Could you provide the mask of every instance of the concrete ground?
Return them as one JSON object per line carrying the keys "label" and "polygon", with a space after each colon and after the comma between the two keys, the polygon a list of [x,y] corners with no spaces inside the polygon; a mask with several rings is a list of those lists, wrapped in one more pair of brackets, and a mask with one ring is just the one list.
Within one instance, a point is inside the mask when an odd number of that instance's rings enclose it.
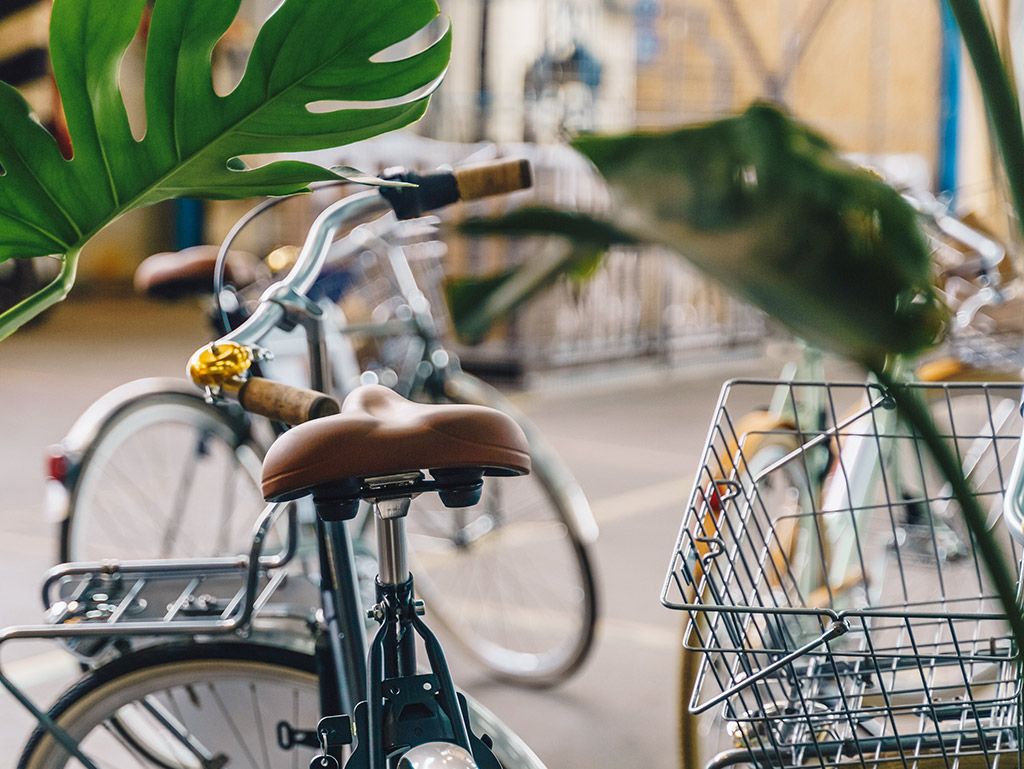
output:
{"label": "concrete ground", "polygon": [[[772,375],[778,363],[763,359],[703,365],[698,359],[683,372],[548,386],[541,390],[517,394],[516,399],[566,459],[587,492],[602,527],[596,553],[604,614],[592,658],[573,680],[549,691],[523,691],[494,684],[455,658],[456,679],[519,732],[551,768],[618,767],[664,769],[675,766],[674,731],[676,656],[681,617],[659,606],[659,590],[708,423],[722,380],[731,376]],[[59,440],[82,410],[105,391],[129,379],[152,375],[180,375],[189,354],[207,338],[202,316],[194,306],[161,307],[135,300],[91,300],[62,305],[47,321],[0,344],[0,596],[0,626],[40,620],[38,587],[42,573],[53,563],[56,548],[54,526],[41,516],[44,449]],[[15,678],[47,704],[68,679],[69,665],[42,645],[27,645],[3,651]],[[32,723],[15,702],[0,689],[0,765],[13,766]]]}

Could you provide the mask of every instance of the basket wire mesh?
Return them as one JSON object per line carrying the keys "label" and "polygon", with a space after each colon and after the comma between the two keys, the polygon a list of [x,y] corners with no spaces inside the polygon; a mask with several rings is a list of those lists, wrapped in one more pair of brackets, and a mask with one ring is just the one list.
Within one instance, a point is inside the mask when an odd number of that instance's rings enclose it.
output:
{"label": "basket wire mesh", "polygon": [[[1020,664],[1004,615],[951,492],[918,436],[897,418],[890,399],[878,385],[739,381],[726,384],[714,417],[662,595],[663,604],[689,614],[684,645],[703,656],[688,708],[697,714],[719,706],[722,723],[747,762],[765,766],[1021,766]],[[1006,559],[1020,568],[1021,552],[1000,520],[1005,485],[1021,435],[1020,384],[1003,385],[914,385],[915,394],[927,401],[942,435],[950,442],[974,488]],[[766,401],[784,405],[776,414],[753,409]]]}

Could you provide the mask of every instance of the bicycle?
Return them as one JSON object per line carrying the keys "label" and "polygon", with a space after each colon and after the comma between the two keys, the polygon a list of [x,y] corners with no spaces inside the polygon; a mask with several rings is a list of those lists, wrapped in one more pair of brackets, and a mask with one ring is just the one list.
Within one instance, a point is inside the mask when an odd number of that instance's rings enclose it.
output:
{"label": "bicycle", "polygon": [[[567,678],[583,664],[593,643],[599,605],[590,549],[598,530],[585,495],[567,467],[536,427],[497,390],[461,370],[456,356],[446,349],[434,314],[439,306],[419,285],[439,286],[443,273],[443,246],[429,239],[431,221],[389,218],[361,226],[335,245],[310,290],[325,318],[322,344],[307,354],[317,387],[341,397],[360,381],[381,381],[404,396],[420,402],[489,405],[513,416],[529,438],[534,470],[529,480],[518,484],[500,479],[488,486],[485,503],[453,514],[421,497],[409,533],[421,591],[434,608],[436,618],[455,641],[495,677],[528,685],[549,686]],[[228,403],[210,404],[184,381],[153,378],[126,384],[107,394],[83,414],[51,457],[50,487],[56,487],[61,561],[229,553],[243,541],[251,512],[259,508],[258,483],[260,458],[278,431],[257,423]],[[214,326],[226,333],[246,315],[246,297],[261,293],[269,277],[246,270],[255,283],[241,291],[220,289],[229,253],[244,230],[283,199],[264,201],[239,220],[221,246],[216,261],[208,248],[143,262],[141,284],[152,294],[181,298],[216,284],[215,296],[231,304],[231,311],[213,313]],[[293,334],[278,331],[263,343],[278,355],[256,363],[269,377],[294,384],[304,375],[306,345]],[[334,300],[356,286],[371,300],[368,322],[350,323]],[[375,365],[360,373],[352,339],[383,340]],[[145,502],[148,516],[128,527],[129,507]],[[213,490],[221,490],[217,517],[206,509]],[[480,597],[487,597],[494,615],[479,616]],[[360,545],[357,536],[357,556],[369,560],[372,548]],[[372,517],[363,513],[363,535]]]}
{"label": "bicycle", "polygon": [[[872,468],[870,456],[845,456],[850,476],[841,483],[834,477],[843,460],[844,444],[858,442],[844,431],[807,449],[800,461],[780,461],[801,451],[810,435],[841,423],[845,415],[827,397],[821,355],[807,348],[799,361],[787,365],[765,408],[735,418],[730,427],[743,449],[732,443],[723,461],[723,473],[742,458],[743,467],[733,469],[756,480],[758,501],[779,520],[774,560],[787,562],[800,583],[801,594],[815,606],[830,590],[850,591],[866,579],[864,570],[848,568],[851,553],[830,553],[828,531],[820,529],[827,517],[814,517],[810,512],[836,506],[845,494],[861,501],[879,481],[880,468]],[[995,436],[1013,435],[1015,403],[1009,396],[990,402],[991,391],[941,388],[944,381],[1019,382],[1019,366],[1008,336],[1000,346],[974,328],[977,312],[999,301],[1002,287],[998,270],[1004,254],[1001,246],[983,233],[948,215],[944,206],[933,199],[919,197],[910,199],[931,228],[944,280],[976,281],[973,291],[958,290],[951,356],[924,364],[916,370],[919,380],[933,384],[920,392],[930,395],[939,423],[951,427],[955,415],[961,427],[973,424],[977,432],[984,427]],[[885,482],[892,486],[892,508],[902,508],[902,525],[911,530],[927,524],[943,557],[963,556],[968,538],[943,516],[928,518],[929,503],[916,491],[913,468],[921,459],[895,452],[884,456]],[[724,748],[736,746],[722,715],[711,709],[699,714],[683,710],[680,720],[680,757],[683,768],[702,767]],[[696,688],[705,654],[690,645],[681,645],[680,692],[685,697]],[[967,256],[947,246],[944,259],[936,232],[969,249]],[[820,563],[794,557],[800,548],[817,550]],[[976,465],[963,468],[977,475]]]}
{"label": "bicycle", "polygon": [[[538,758],[495,717],[456,691],[440,644],[421,617],[426,609],[414,594],[404,525],[414,496],[436,492],[444,505],[459,509],[479,502],[486,479],[527,474],[531,463],[526,436],[510,416],[479,406],[413,404],[386,388],[369,384],[350,393],[339,415],[337,402],[323,394],[251,376],[252,351],[272,329],[304,318],[312,346],[319,341],[320,312],[304,297],[325,258],[331,236],[346,222],[386,212],[395,192],[353,194],[326,209],[311,229],[300,258],[243,325],[195,355],[189,370],[213,398],[234,398],[245,408],[298,426],[282,435],[263,459],[261,490],[271,502],[259,517],[247,555],[192,559],[62,564],[50,571],[43,586],[50,624],[8,629],[0,635],[0,644],[28,638],[63,640],[90,669],[46,714],[0,672],[0,681],[40,721],[18,764],[19,769],[57,769],[75,764],[88,769],[123,766],[118,757],[141,767],[215,769],[226,766],[265,769],[279,765],[381,769],[423,769],[437,765],[491,768],[519,766],[544,769]],[[379,569],[371,615],[379,626],[368,651],[350,528],[363,502],[372,503]],[[320,605],[311,612],[307,581],[293,579],[288,566],[298,549],[299,514],[292,500],[312,495],[315,506]],[[506,167],[490,167],[426,177],[457,186],[462,172],[494,179],[499,191],[521,185]],[[452,201],[427,185],[399,193],[433,207]],[[417,670],[417,642],[424,647],[430,670]],[[284,530],[277,549],[270,547],[276,527]],[[159,643],[166,638],[185,638],[180,644]]]}

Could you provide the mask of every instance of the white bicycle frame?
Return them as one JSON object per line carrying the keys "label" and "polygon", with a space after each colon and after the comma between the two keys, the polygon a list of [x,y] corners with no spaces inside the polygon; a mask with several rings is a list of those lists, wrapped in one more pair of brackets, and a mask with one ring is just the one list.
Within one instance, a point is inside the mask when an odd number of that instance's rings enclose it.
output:
{"label": "white bicycle frame", "polygon": [[1013,466],[1008,482],[1003,509],[1003,519],[1012,537],[1019,543],[1024,544],[1024,434],[1022,434]]}

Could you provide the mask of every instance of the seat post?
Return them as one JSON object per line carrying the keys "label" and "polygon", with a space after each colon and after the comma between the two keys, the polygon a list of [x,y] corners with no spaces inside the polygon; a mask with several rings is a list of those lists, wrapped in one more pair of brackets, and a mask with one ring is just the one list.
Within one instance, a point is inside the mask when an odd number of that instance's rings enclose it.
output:
{"label": "seat post", "polygon": [[410,576],[408,565],[407,543],[405,521],[411,502],[410,496],[379,500],[374,505],[377,541],[379,577],[381,584],[397,586],[406,583]]}
{"label": "seat post", "polygon": [[378,490],[389,487],[390,493],[386,492],[372,499],[377,542],[378,574],[376,589],[377,602],[370,615],[382,624],[381,630],[374,642],[374,648],[379,648],[382,653],[382,670],[370,674],[374,682],[379,681],[379,673],[388,679],[416,675],[416,634],[413,628],[413,620],[416,604],[413,594],[412,577],[409,570],[406,531],[406,519],[413,494],[407,486],[415,479],[410,475],[377,480]]}

